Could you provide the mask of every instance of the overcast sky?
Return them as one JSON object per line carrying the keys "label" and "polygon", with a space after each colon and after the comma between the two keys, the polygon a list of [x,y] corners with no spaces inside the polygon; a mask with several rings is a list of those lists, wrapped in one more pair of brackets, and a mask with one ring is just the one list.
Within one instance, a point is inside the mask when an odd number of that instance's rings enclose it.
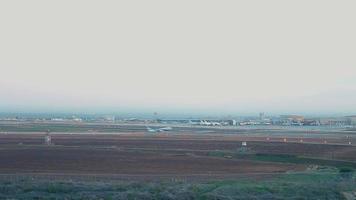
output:
{"label": "overcast sky", "polygon": [[27,1],[5,0],[0,2],[0,108],[4,111],[72,110],[104,109],[114,111],[135,109],[200,111],[207,110],[218,112],[287,112],[302,113],[307,112],[356,113],[356,1],[299,0],[295,1],[253,1],[212,1],[206,0],[154,1],[139,0],[125,1],[64,1]]}

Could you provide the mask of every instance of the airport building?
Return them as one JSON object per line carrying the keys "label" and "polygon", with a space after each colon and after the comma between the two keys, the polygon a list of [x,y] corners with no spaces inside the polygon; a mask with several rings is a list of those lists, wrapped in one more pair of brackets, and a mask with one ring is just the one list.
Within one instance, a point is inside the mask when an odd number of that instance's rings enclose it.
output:
{"label": "airport building", "polygon": [[356,126],[356,115],[351,115],[353,116],[346,116],[347,120],[350,126],[351,125]]}
{"label": "airport building", "polygon": [[349,119],[346,117],[334,117],[332,118],[320,118],[320,125],[339,126],[351,125],[350,124]]}
{"label": "airport building", "polygon": [[236,126],[237,125],[237,121],[235,120],[227,120],[227,124],[231,126]]}

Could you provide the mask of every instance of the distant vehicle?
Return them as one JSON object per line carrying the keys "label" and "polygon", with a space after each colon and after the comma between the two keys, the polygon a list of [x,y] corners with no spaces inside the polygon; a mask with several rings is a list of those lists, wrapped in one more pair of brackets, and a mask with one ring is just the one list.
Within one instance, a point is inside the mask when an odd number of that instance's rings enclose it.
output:
{"label": "distant vehicle", "polygon": [[172,127],[166,127],[154,129],[155,128],[146,127],[148,132],[153,133],[160,132],[171,131],[172,129]]}

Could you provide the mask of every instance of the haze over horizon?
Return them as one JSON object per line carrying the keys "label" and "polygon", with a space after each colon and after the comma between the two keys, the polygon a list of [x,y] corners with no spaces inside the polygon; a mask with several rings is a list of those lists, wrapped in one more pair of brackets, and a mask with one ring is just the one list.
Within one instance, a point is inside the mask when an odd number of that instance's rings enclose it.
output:
{"label": "haze over horizon", "polygon": [[126,2],[106,1],[44,1],[0,1],[0,8],[0,112],[86,111],[125,112],[146,112],[156,111],[160,112],[209,113],[255,113],[261,111],[272,113],[334,113],[356,114],[356,29],[354,25],[356,1],[197,1],[130,1]]}

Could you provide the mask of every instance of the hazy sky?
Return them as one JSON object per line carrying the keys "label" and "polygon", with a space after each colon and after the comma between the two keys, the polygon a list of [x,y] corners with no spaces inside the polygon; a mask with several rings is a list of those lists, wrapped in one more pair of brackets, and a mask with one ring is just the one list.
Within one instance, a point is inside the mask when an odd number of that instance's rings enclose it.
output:
{"label": "hazy sky", "polygon": [[5,0],[0,2],[0,109],[29,111],[71,109],[77,110],[100,109],[118,111],[122,109],[181,110],[186,112],[190,110],[200,111],[204,110],[234,112],[311,112],[356,113],[356,1],[299,0],[295,1],[253,1],[211,1],[207,0],[151,1],[88,1],[63,0],[59,1],[27,1]]}

